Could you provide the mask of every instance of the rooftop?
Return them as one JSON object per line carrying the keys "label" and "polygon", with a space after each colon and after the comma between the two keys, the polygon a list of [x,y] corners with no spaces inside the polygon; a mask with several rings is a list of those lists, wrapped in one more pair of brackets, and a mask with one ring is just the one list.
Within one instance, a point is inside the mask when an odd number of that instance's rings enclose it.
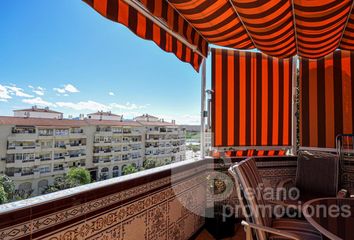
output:
{"label": "rooftop", "polygon": [[100,111],[97,112],[88,114],[86,115],[93,115],[108,116],[114,116],[121,117],[121,115],[114,114],[110,111],[106,112]]}
{"label": "rooftop", "polygon": [[159,119],[160,118],[147,114],[143,114],[143,115],[133,118],[136,119],[146,119],[146,121],[149,121],[150,119],[155,121]]}
{"label": "rooftop", "polygon": [[26,118],[20,117],[4,116],[0,116],[0,125],[24,125],[29,126],[27,125],[40,126],[55,126],[76,127],[92,125],[96,125],[119,126],[171,126],[175,124],[165,122],[143,122],[128,120],[123,121],[113,120],[104,120],[86,119],[82,120],[62,119],[57,119],[35,118]]}
{"label": "rooftop", "polygon": [[63,114],[60,112],[51,110],[47,107],[43,108],[39,108],[36,106],[32,106],[34,107],[26,109],[12,110],[15,112],[24,111],[35,112],[39,112],[54,113]]}

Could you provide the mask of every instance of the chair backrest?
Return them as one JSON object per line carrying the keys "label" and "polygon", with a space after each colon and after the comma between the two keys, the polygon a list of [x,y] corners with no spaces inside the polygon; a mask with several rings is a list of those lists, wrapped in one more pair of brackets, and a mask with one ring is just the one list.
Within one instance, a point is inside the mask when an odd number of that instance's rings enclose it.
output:
{"label": "chair backrest", "polygon": [[[260,175],[257,168],[254,158],[249,158],[239,163],[237,163],[230,168],[229,171],[234,177],[238,187],[239,185],[238,192],[239,201],[242,206],[243,213],[248,221],[262,226],[271,227],[271,219],[270,210],[265,202],[263,198],[263,189],[264,185]],[[255,232],[258,240],[267,240],[267,234],[262,231],[256,230]]]}
{"label": "chair backrest", "polygon": [[322,152],[314,151],[300,151],[298,154],[298,163],[296,177],[296,187],[298,187],[300,191],[301,196],[309,198],[328,197],[335,197],[338,191],[339,160],[338,156],[334,154]]}

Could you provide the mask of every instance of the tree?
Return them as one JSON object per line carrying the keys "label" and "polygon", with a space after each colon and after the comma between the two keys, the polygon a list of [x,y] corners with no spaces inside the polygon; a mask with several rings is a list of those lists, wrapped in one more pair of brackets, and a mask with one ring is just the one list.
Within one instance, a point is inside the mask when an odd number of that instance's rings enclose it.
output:
{"label": "tree", "polygon": [[53,185],[48,186],[46,190],[44,190],[44,193],[50,193],[70,188],[86,184],[91,183],[91,176],[88,170],[87,170],[83,168],[70,168],[69,172],[64,176],[62,176],[55,178],[54,183]]}
{"label": "tree", "polygon": [[4,175],[0,176],[0,188],[4,189],[2,190],[0,190],[1,191],[6,195],[4,199],[6,198],[6,201],[10,201],[14,198],[15,192],[15,185],[13,181],[8,176]]}
{"label": "tree", "polygon": [[0,204],[3,204],[7,202],[8,201],[7,197],[7,193],[6,193],[4,188],[3,185],[0,185]]}
{"label": "tree", "polygon": [[134,165],[130,164],[128,165],[125,167],[124,166],[123,173],[124,175],[133,174],[131,173],[136,173],[138,171],[136,167]]}
{"label": "tree", "polygon": [[86,184],[91,183],[91,176],[88,170],[78,167],[80,168],[71,168],[66,176],[67,179],[72,187],[74,186],[78,186]]}
{"label": "tree", "polygon": [[144,169],[148,169],[155,168],[156,166],[156,161],[154,159],[150,158],[146,159],[143,163],[143,165]]}

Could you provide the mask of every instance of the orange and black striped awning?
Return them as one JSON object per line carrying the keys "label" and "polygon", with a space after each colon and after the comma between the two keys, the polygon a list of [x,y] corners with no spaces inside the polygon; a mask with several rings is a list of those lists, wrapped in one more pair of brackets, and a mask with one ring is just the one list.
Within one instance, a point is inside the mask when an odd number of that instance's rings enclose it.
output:
{"label": "orange and black striped awning", "polygon": [[[204,56],[202,56],[192,49],[184,44],[165,30],[146,17],[123,0],[83,0],[101,14],[111,20],[122,24],[129,28],[134,33],[141,38],[155,42],[163,51],[174,53],[181,61],[189,63],[198,71]],[[165,21],[165,23],[169,25],[170,29],[182,36],[192,44],[205,56],[207,56],[208,44],[206,40],[190,25],[164,0],[141,0],[141,4],[145,5],[147,10],[152,12],[150,13]]]}
{"label": "orange and black striped awning", "polygon": [[281,59],[272,57],[259,53],[220,49],[212,49],[212,118],[213,146],[218,147],[247,146],[291,146],[292,81],[292,74],[293,62],[292,58],[288,59]]}
{"label": "orange and black striped awning", "polygon": [[199,69],[201,58],[192,50],[151,22],[127,4],[128,1],[137,2],[153,16],[159,19],[170,29],[182,37],[202,53],[203,57],[207,56],[208,44],[237,49],[251,49],[255,48],[271,56],[286,58],[297,55],[311,59],[324,57],[337,49],[354,50],[354,23],[353,0],[323,0],[319,1],[297,0],[264,0],[260,1],[238,0],[83,0],[104,16],[110,19],[121,23],[128,27],[140,37],[154,41],[161,48],[166,51],[175,53],[178,58],[193,65],[195,69]]}
{"label": "orange and black striped awning", "polygon": [[230,151],[225,151],[221,152],[217,150],[213,151],[210,155],[215,158],[219,158],[224,157],[222,158],[229,157],[240,157],[238,158],[256,156],[260,157],[267,156],[284,156],[286,155],[286,151],[284,150],[265,150],[247,149],[249,150]]}
{"label": "orange and black striped awning", "polygon": [[300,144],[302,147],[321,148],[335,148],[336,135],[341,134],[352,134],[354,127],[354,52],[346,51],[335,51],[334,53],[318,60],[300,59]]}

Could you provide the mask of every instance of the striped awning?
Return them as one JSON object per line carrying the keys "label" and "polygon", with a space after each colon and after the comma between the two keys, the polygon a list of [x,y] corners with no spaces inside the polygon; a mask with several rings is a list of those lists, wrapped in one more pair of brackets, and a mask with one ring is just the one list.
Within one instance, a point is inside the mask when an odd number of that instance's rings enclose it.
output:
{"label": "striped awning", "polygon": [[336,51],[322,59],[314,60],[304,59],[300,58],[300,143],[301,147],[320,148],[334,149],[336,146],[335,139],[338,134],[352,134],[354,129],[354,52],[346,51]]}
{"label": "striped awning", "polygon": [[213,146],[218,147],[233,147],[233,146],[254,148],[264,146],[277,146],[281,148],[292,145],[291,138],[292,83],[293,59],[283,59],[271,57],[260,53],[220,49],[212,49],[212,118]]}
{"label": "striped awning", "polygon": [[[207,56],[208,44],[237,49],[251,49],[256,48],[268,55],[282,58],[286,58],[296,55],[307,58],[321,58],[337,49],[354,50],[354,23],[353,0],[320,0],[316,1],[300,0],[262,0],[258,1],[242,0],[83,0],[105,17],[123,24],[128,27],[139,36],[153,41],[165,51],[175,53],[178,58],[193,65],[195,69],[199,69],[201,58]],[[187,46],[182,43],[131,7],[131,3],[137,3],[152,16],[162,22],[175,33],[184,38],[193,48]],[[200,52],[199,57],[196,56],[196,51]]]}

